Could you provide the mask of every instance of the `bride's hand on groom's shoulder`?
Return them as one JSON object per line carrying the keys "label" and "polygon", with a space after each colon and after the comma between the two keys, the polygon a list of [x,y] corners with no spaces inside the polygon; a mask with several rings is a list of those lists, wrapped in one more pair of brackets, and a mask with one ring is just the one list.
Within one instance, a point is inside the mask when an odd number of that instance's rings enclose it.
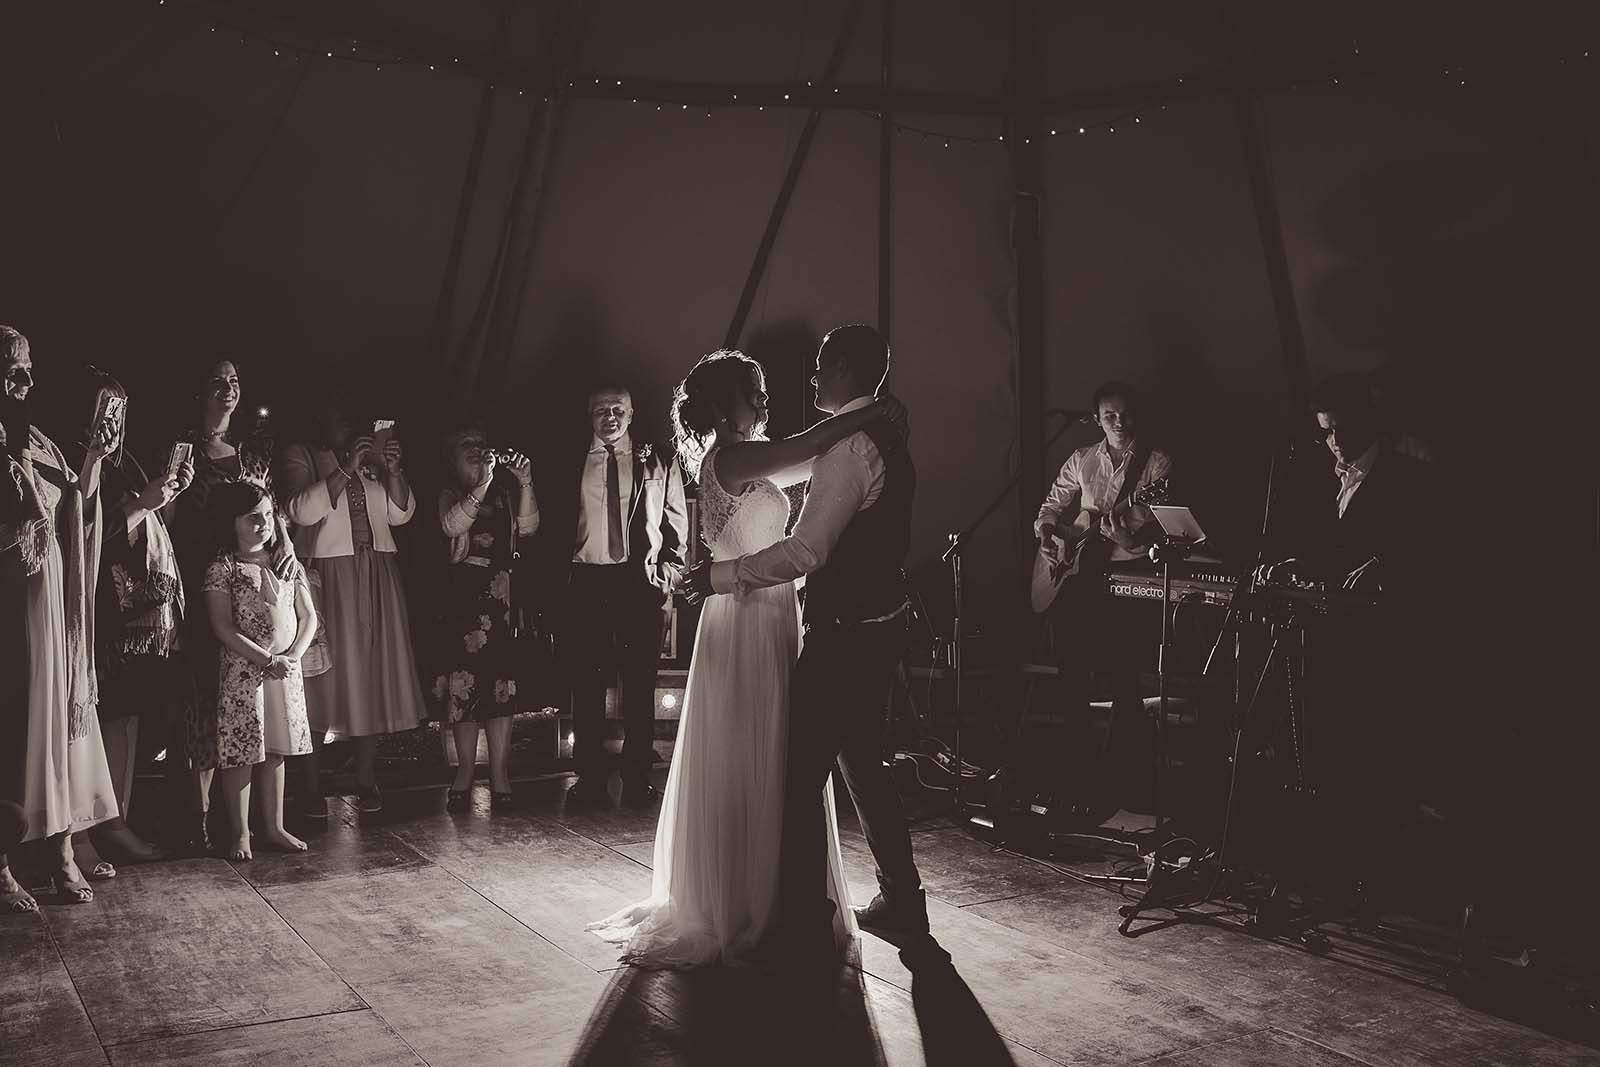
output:
{"label": "bride's hand on groom's shoulder", "polygon": [[891,393],[885,392],[876,397],[875,402],[881,415],[890,422],[902,438],[909,438],[909,412],[906,406],[898,397]]}

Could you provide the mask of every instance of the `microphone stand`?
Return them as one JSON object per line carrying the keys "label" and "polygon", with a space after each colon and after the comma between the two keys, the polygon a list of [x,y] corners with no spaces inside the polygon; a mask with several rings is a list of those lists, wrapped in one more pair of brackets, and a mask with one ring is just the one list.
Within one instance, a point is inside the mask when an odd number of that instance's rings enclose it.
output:
{"label": "microphone stand", "polygon": [[[962,737],[964,718],[965,660],[964,651],[964,588],[963,559],[966,543],[1010,495],[1020,482],[1023,472],[1019,464],[1018,472],[1010,477],[984,509],[962,529],[948,535],[949,546],[940,559],[949,566],[953,593],[953,609],[950,666],[953,682],[954,740],[953,750],[956,784],[954,790],[956,814],[961,817],[966,812],[963,789],[968,777],[962,757]],[[1046,453],[1069,429],[1081,424],[1085,416],[1075,412],[1062,411],[1058,413],[1070,416],[1044,444]]]}

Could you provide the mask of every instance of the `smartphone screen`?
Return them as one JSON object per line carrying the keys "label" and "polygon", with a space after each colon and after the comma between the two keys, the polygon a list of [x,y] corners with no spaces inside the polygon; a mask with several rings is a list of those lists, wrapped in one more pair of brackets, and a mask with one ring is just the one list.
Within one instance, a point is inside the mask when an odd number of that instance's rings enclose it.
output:
{"label": "smartphone screen", "polygon": [[176,477],[183,466],[191,459],[193,447],[190,442],[177,442],[173,444],[167,470],[168,477]]}
{"label": "smartphone screen", "polygon": [[381,456],[384,447],[392,436],[395,425],[395,420],[389,419],[376,419],[373,423],[373,432],[374,436],[373,451],[374,455]]}

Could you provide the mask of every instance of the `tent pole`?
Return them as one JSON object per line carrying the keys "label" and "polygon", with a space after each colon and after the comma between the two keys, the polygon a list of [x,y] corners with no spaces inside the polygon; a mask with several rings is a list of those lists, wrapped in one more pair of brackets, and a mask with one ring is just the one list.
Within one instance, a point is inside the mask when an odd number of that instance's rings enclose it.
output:
{"label": "tent pole", "polygon": [[894,0],[883,0],[882,8],[881,59],[881,86],[885,95],[885,106],[880,113],[878,275],[878,329],[886,341],[891,341],[892,319],[892,257],[893,215],[892,211],[893,165],[893,121],[889,103],[892,81]]}
{"label": "tent pole", "polygon": [[1040,143],[1040,121],[1039,0],[1013,0],[1012,55],[1007,89],[1011,107],[1006,133],[1012,161],[1014,184],[1012,231],[1016,276],[1017,366],[1016,380],[1019,456],[1018,509],[1023,528],[1031,525],[1037,503],[1034,494],[1042,489],[1045,480],[1043,424],[1045,403],[1043,285],[1043,264],[1040,235],[1043,188]]}
{"label": "tent pole", "polygon": [[1304,412],[1309,396],[1307,360],[1304,337],[1295,298],[1280,215],[1271,178],[1265,138],[1258,112],[1259,100],[1246,83],[1238,47],[1237,29],[1224,2],[1221,7],[1226,45],[1235,77],[1230,93],[1244,153],[1253,206],[1274,308],[1287,384],[1291,418]]}
{"label": "tent pole", "polygon": [[[822,108],[814,107],[809,113],[771,212],[724,341],[724,348],[736,348],[745,326],[780,227],[797,184],[822,114]],[[865,0],[852,0],[842,23],[820,84],[824,96],[836,78]]]}
{"label": "tent pole", "polygon": [[[484,76],[476,124],[459,198],[454,228],[441,283],[434,320],[427,346],[419,355],[419,366],[424,366],[437,354],[444,351],[457,290],[466,238],[477,193],[485,149],[492,120],[494,97],[494,76],[492,70]],[[504,55],[506,37],[516,0],[503,0],[494,40],[492,67],[498,67]]]}

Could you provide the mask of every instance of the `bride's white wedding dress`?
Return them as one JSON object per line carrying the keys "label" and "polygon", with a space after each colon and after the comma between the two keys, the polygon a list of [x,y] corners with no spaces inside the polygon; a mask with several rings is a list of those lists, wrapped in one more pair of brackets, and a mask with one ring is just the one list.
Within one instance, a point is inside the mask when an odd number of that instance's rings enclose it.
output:
{"label": "bride's white wedding dress", "polygon": [[[801,647],[796,587],[787,583],[742,596],[714,595],[704,602],[680,716],[677,739],[655,837],[651,897],[587,928],[624,947],[623,960],[652,966],[687,966],[721,961],[735,963],[761,940],[776,916],[791,673]],[[715,560],[731,559],[765,548],[783,537],[789,513],[788,499],[775,482],[763,478],[735,497],[724,490],[715,474],[716,448],[703,457],[700,480],[703,537]],[[828,895],[835,903],[835,937],[842,945],[857,933],[845,890],[831,784],[823,789],[828,832]]]}

